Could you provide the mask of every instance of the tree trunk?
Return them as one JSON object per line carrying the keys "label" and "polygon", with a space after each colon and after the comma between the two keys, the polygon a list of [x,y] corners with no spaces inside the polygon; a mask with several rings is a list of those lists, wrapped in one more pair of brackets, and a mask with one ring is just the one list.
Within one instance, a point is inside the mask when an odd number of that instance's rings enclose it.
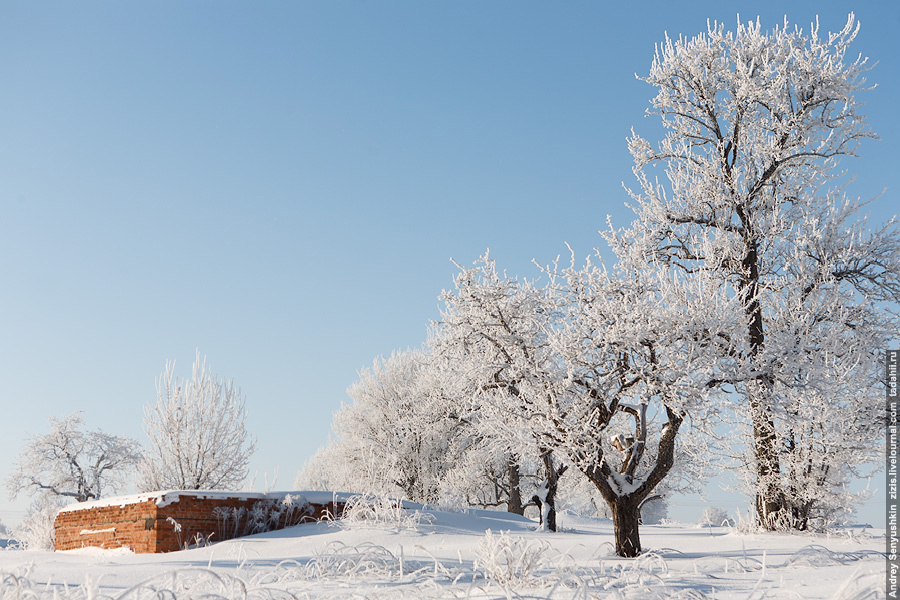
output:
{"label": "tree trunk", "polygon": [[[754,453],[756,461],[756,509],[758,522],[764,529],[771,530],[785,527],[786,508],[785,496],[780,487],[780,464],[775,427],[771,409],[773,381],[766,375],[762,375],[747,384],[747,393],[753,430]],[[765,329],[763,311],[760,300],[758,243],[751,224],[744,210],[739,207],[738,212],[745,231],[745,253],[742,261],[745,272],[740,285],[745,313],[749,320],[747,332],[750,344],[750,356],[754,364],[765,343]]]}
{"label": "tree trunk", "polygon": [[629,558],[638,556],[642,549],[639,535],[640,503],[632,498],[626,496],[617,498],[611,506],[614,526],[616,552],[618,556]]}
{"label": "tree trunk", "polygon": [[507,472],[509,489],[507,507],[507,512],[520,515],[524,515],[524,506],[522,502],[520,487],[520,473],[518,465],[515,461],[510,461]]}
{"label": "tree trunk", "polygon": [[766,390],[771,388],[761,382],[748,383],[754,441],[754,452],[756,460],[756,505],[757,519],[761,527],[771,531],[786,528],[787,506],[786,499],[779,481],[781,471],[774,423],[766,404]]}
{"label": "tree trunk", "polygon": [[557,513],[555,503],[556,486],[554,485],[552,489],[548,490],[547,499],[545,506],[546,511],[545,518],[546,523],[545,526],[549,531],[557,532]]}
{"label": "tree trunk", "polygon": [[552,452],[545,452],[542,456],[545,469],[546,479],[545,485],[547,490],[545,498],[543,500],[543,506],[539,506],[541,509],[541,520],[543,525],[551,531],[557,531],[557,513],[555,505],[555,500],[558,488],[559,477],[564,473],[568,466],[563,465],[557,468],[554,464]]}

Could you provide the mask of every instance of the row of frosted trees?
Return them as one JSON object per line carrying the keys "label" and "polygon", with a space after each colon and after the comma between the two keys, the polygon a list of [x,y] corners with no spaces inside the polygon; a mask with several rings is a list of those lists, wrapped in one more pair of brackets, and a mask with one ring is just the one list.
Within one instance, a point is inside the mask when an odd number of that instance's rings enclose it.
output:
{"label": "row of frosted trees", "polygon": [[885,422],[880,356],[898,330],[897,306],[900,301],[900,246],[896,222],[872,227],[860,213],[860,203],[845,198],[838,161],[872,135],[855,95],[865,90],[866,60],[846,54],[859,28],[852,14],[843,30],[821,37],[815,25],[808,33],[786,26],[765,33],[752,21],[731,32],[718,23],[693,39],[664,40],[644,80],[657,90],[649,112],[659,116],[664,134],[655,145],[635,134],[628,140],[638,186],[629,192],[636,220],[628,227],[603,234],[616,260],[610,267],[600,259],[543,266],[536,280],[517,279],[500,272],[487,254],[471,267],[462,267],[422,350],[398,353],[361,372],[334,424],[335,439],[307,465],[300,482],[339,478],[366,491],[390,489],[410,499],[430,502],[451,496],[474,505],[504,504],[515,512],[530,501],[541,506],[544,525],[554,528],[555,497],[562,474],[571,469],[603,499],[614,521],[617,553],[635,557],[641,550],[638,528],[641,505],[656,494],[702,479],[720,456],[741,473],[754,500],[757,523],[765,529],[804,529],[830,521],[854,504],[847,482],[878,467]]}

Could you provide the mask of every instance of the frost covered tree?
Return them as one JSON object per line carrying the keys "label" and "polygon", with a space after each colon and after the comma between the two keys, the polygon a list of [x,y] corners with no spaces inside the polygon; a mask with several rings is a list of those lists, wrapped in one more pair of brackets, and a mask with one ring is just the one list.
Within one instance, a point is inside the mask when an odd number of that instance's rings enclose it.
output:
{"label": "frost covered tree", "polygon": [[213,376],[204,358],[202,362],[198,350],[193,366],[191,379],[175,379],[175,361],[167,362],[165,370],[157,381],[157,403],[145,407],[144,427],[150,442],[150,447],[140,465],[138,487],[143,491],[170,489],[193,490],[238,489],[247,477],[249,461],[256,448],[256,441],[246,432],[246,418],[245,399],[232,380],[227,381]]}
{"label": "frost covered tree", "polygon": [[128,438],[107,434],[99,430],[84,431],[82,416],[77,412],[60,419],[50,418],[50,433],[32,437],[17,457],[13,472],[5,482],[12,500],[22,492],[39,496],[56,496],[80,502],[99,499],[107,490],[118,491],[126,484],[128,476],[140,459],[140,447],[137,442]]}
{"label": "frost covered tree", "polygon": [[[521,515],[523,507],[517,479],[527,477],[531,472],[521,472],[518,462],[512,461],[510,454],[489,443],[473,424],[471,412],[459,382],[443,367],[431,347],[395,352],[390,357],[376,359],[371,367],[360,370],[358,381],[347,390],[350,401],[335,413],[332,425],[333,438],[306,463],[294,482],[297,489],[340,491],[399,497],[418,502],[457,506],[493,507],[514,504]],[[516,481],[510,501],[509,479]]]}
{"label": "frost covered tree", "polygon": [[[718,393],[714,358],[730,346],[731,300],[724,294],[710,294],[701,286],[655,269],[640,271],[622,263],[612,273],[589,262],[583,267],[566,269],[550,288],[565,300],[566,312],[549,337],[563,375],[558,385],[526,418],[536,427],[542,427],[545,434],[594,485],[610,509],[614,524],[616,553],[629,558],[641,553],[639,530],[642,507],[668,486],[675,489],[700,481],[706,474],[710,454],[704,434],[719,420],[713,400]],[[694,430],[690,436],[681,435],[689,425]],[[682,478],[682,485],[675,484],[674,477]]]}
{"label": "frost covered tree", "polygon": [[468,383],[484,431],[493,431],[494,437],[520,448],[531,446],[545,468],[541,499],[547,524],[551,529],[559,478],[571,463],[595,486],[613,515],[617,554],[636,557],[641,551],[639,535],[640,508],[672,470],[678,452],[675,439],[689,413],[705,420],[713,416],[708,398],[716,392],[712,360],[727,341],[729,299],[722,294],[701,296],[692,282],[681,283],[652,271],[645,274],[623,267],[613,277],[603,268],[590,265],[557,273],[549,269],[550,282],[543,288],[499,274],[493,261],[486,255],[471,269],[462,269],[453,292],[447,292],[435,349],[454,358],[455,380]]}
{"label": "frost covered tree", "polygon": [[[480,444],[492,446],[492,454],[508,457],[508,485],[511,512],[521,512],[520,463],[530,459],[540,464],[543,472],[543,481],[532,494],[542,509],[542,524],[552,531],[556,530],[555,498],[559,478],[568,467],[554,456],[552,439],[533,429],[525,417],[534,406],[542,406],[548,389],[560,374],[547,340],[548,325],[557,315],[544,291],[527,281],[517,281],[497,272],[495,263],[487,253],[471,268],[461,267],[455,281],[455,289],[441,294],[444,306],[431,343],[436,352],[445,362],[449,379],[458,383],[455,394],[467,407],[468,419],[480,433]],[[517,498],[518,504],[513,511],[512,500]]]}
{"label": "frost covered tree", "polygon": [[442,382],[431,367],[429,354],[422,350],[408,350],[375,360],[371,368],[360,370],[358,381],[348,388],[349,404],[344,404],[334,417],[332,429],[336,437],[306,465],[297,482],[301,486],[339,486],[340,490],[401,497],[415,502],[434,503],[438,501],[440,484],[446,473],[454,464],[452,440],[456,431],[465,425],[445,395]]}
{"label": "frost covered tree", "polygon": [[375,460],[367,461],[361,464],[355,461],[360,457],[352,455],[352,449],[335,438],[329,438],[328,442],[307,459],[294,480],[294,490],[310,490],[328,492],[345,492],[378,496],[395,494],[397,488],[386,489]]}
{"label": "frost covered tree", "polygon": [[[499,443],[496,438],[485,436],[479,429],[479,421],[468,421],[468,426],[460,430],[453,440],[453,465],[440,482],[440,503],[449,506],[462,506],[484,508],[506,508],[507,512],[523,515],[530,499],[537,490],[534,481],[539,478],[537,466],[512,450],[509,444]],[[466,418],[470,419],[476,415],[468,414]]]}
{"label": "frost covered tree", "polygon": [[629,229],[606,234],[619,258],[660,263],[691,278],[704,277],[710,286],[738,300],[742,321],[733,333],[721,380],[729,387],[747,427],[745,470],[755,495],[757,522],[767,528],[806,528],[813,517],[850,502],[844,483],[848,475],[872,462],[878,450],[882,415],[878,379],[879,351],[898,329],[897,303],[900,298],[900,239],[895,221],[872,228],[859,213],[860,204],[845,198],[838,162],[842,156],[853,156],[862,140],[873,137],[856,96],[865,89],[866,58],[849,55],[849,47],[860,27],[851,13],[843,30],[822,36],[815,24],[808,32],[785,25],[765,33],[758,22],[739,24],[733,33],[716,23],[694,38],[667,39],[659,47],[645,81],[657,89],[650,113],[660,116],[665,135],[656,146],[634,133],[628,142],[639,187],[631,192],[637,219]]}

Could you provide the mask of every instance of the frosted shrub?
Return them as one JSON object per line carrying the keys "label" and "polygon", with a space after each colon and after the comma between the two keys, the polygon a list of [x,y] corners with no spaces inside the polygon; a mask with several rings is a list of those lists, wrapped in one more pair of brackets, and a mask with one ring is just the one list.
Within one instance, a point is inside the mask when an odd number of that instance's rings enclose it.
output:
{"label": "frosted shrub", "polygon": [[520,537],[512,537],[506,532],[495,535],[489,529],[480,541],[476,553],[477,558],[476,567],[481,569],[486,579],[491,580],[502,585],[519,584],[528,582],[543,565],[548,545],[534,541],[529,542]]}
{"label": "frosted shrub", "polygon": [[399,530],[403,529],[416,530],[421,525],[433,522],[431,516],[424,514],[417,510],[407,510],[402,505],[402,501],[383,496],[375,497],[361,495],[352,497],[348,500],[342,513],[341,524],[348,527],[361,526],[385,526]]}
{"label": "frosted shrub", "polygon": [[738,510],[732,527],[736,532],[745,534],[756,533],[761,529],[757,521],[757,518],[753,510],[748,509],[746,513]]}
{"label": "frosted shrub", "polygon": [[40,496],[30,505],[29,510],[24,519],[14,533],[14,537],[22,548],[28,550],[54,550],[55,538],[54,524],[56,516],[63,505],[59,498],[48,496]]}
{"label": "frosted shrub", "polygon": [[282,500],[268,499],[255,502],[249,510],[242,507],[218,507],[214,509],[213,513],[217,520],[219,540],[227,539],[266,532],[299,524],[304,518],[313,512],[309,504],[302,496],[293,497],[288,493]]}
{"label": "frosted shrub", "polygon": [[337,577],[356,577],[360,576],[379,577],[394,577],[401,573],[402,569],[400,561],[396,556],[382,546],[369,543],[364,543],[358,546],[348,546],[340,542],[333,542],[306,564],[302,571],[305,577],[312,579],[327,579]]}
{"label": "frosted shrub", "polygon": [[730,518],[726,510],[719,507],[707,507],[704,510],[698,523],[702,526],[709,526],[713,527],[724,526],[734,526],[734,520]]}

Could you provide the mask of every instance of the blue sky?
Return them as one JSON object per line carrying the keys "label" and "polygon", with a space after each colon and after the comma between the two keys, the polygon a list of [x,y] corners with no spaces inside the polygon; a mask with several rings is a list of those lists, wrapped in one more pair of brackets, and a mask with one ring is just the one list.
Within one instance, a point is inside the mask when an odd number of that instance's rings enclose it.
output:
{"label": "blue sky", "polygon": [[[900,6],[895,2],[660,2],[551,4],[532,2],[38,2],[0,1],[0,373],[0,477],[5,478],[27,435],[45,432],[47,418],[81,410],[89,427],[142,440],[142,406],[155,400],[154,381],[170,358],[185,375],[198,347],[216,373],[236,380],[247,397],[250,430],[260,441],[252,467],[258,488],[279,469],[279,488],[289,488],[304,461],[327,440],[331,418],[360,368],[394,349],[420,345],[438,311],[437,295],[452,284],[452,258],[469,263],[487,248],[510,273],[532,275],[531,259],[548,262],[571,245],[581,257],[600,244],[607,213],[619,227],[631,220],[622,183],[633,181],[625,141],[631,127],[655,140],[658,125],[643,115],[654,90],[633,77],[648,70],[656,42],[669,35],[700,33],[709,18],[731,24],[759,16],[766,30],[788,18],[805,29],[818,13],[822,30],[839,30],[852,9],[863,25],[853,49],[878,61],[869,79],[879,87],[863,96],[872,127],[881,137],[842,165],[858,176],[850,191],[867,199],[887,191],[870,205],[878,222],[896,212],[900,137],[896,106],[900,81]],[[0,493],[0,520],[9,525],[20,518],[26,501],[10,502]]]}

